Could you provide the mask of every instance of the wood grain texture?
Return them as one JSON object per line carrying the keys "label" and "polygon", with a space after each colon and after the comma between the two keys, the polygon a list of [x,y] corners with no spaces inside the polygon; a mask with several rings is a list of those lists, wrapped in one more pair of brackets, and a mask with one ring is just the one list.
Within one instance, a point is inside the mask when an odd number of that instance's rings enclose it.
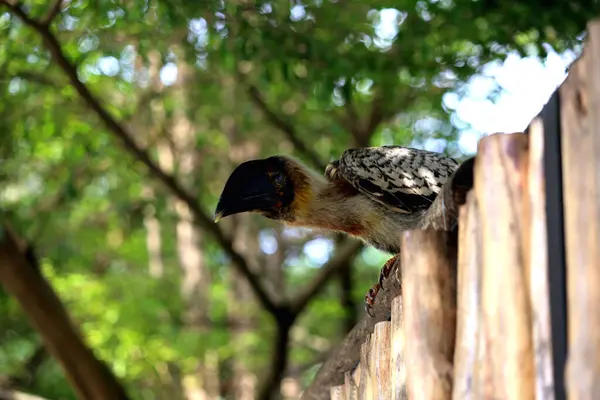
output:
{"label": "wood grain texture", "polygon": [[431,400],[452,398],[452,364],[455,338],[456,318],[456,236],[448,232],[429,230],[404,232],[402,240],[402,275],[404,323],[406,342],[405,360],[407,375],[407,387],[408,397],[412,400],[424,399]]}
{"label": "wood grain texture", "polygon": [[478,203],[482,245],[482,264],[483,268],[482,299],[486,362],[482,365],[485,382],[484,395],[495,398],[516,400],[521,399],[532,399],[534,395],[534,385],[533,350],[531,328],[531,312],[525,267],[525,253],[523,247],[523,238],[528,232],[522,217],[524,209],[524,198],[527,182],[527,136],[523,134],[495,134],[483,138],[479,143],[475,171],[475,191]]}
{"label": "wood grain texture", "polygon": [[406,371],[404,358],[405,348],[404,320],[403,313],[403,304],[401,295],[392,300],[391,321],[391,357],[390,361],[391,375],[391,399],[396,400],[407,400],[406,385]]}
{"label": "wood grain texture", "polygon": [[478,398],[475,391],[475,384],[477,360],[477,344],[480,325],[479,322],[481,310],[480,304],[481,298],[481,246],[478,220],[479,220],[477,201],[472,192],[467,195],[467,204],[459,208],[459,238],[458,261],[457,298],[457,322],[456,345],[454,357],[454,375],[453,398],[466,400]]}
{"label": "wood grain texture", "polygon": [[331,400],[346,400],[345,390],[343,385],[338,385],[340,386],[335,386],[331,387],[330,392]]}
{"label": "wood grain texture", "polygon": [[390,363],[391,357],[391,322],[386,321],[375,324],[371,349],[374,373],[374,399],[387,400],[391,399],[391,389],[392,385],[391,378],[391,367]]}
{"label": "wood grain texture", "polygon": [[600,398],[600,200],[600,20],[590,23],[583,55],[570,69],[568,77],[560,88],[563,174],[567,292],[568,336],[568,357],[565,375],[568,396],[571,400]]}
{"label": "wood grain texture", "polygon": [[346,372],[345,375],[344,385],[346,398],[348,400],[357,400],[358,398],[358,387],[356,382],[351,372]]}
{"label": "wood grain texture", "polygon": [[352,373],[352,378],[354,383],[357,387],[360,385],[361,373],[361,367],[360,362],[356,367]]}
{"label": "wood grain texture", "polygon": [[371,335],[368,335],[365,341],[361,346],[360,351],[360,358],[361,370],[359,390],[359,399],[364,400],[373,400],[373,382],[371,378],[371,371],[370,364],[371,366],[370,351]]}
{"label": "wood grain texture", "polygon": [[553,400],[554,396],[552,354],[552,343],[550,317],[548,264],[548,252],[545,191],[544,154],[544,132],[541,118],[535,118],[529,126],[528,196],[526,198],[527,219],[526,223],[529,227],[527,250],[526,268],[528,275],[530,299],[532,310],[532,335],[534,354],[535,380],[535,389],[536,399]]}

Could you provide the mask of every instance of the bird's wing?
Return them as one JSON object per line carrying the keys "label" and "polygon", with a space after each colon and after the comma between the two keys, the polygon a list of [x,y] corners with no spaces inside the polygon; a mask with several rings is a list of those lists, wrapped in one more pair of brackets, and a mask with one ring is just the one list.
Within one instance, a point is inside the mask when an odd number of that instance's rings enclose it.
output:
{"label": "bird's wing", "polygon": [[397,212],[410,213],[428,208],[440,191],[443,185],[457,168],[458,164],[455,160],[441,154],[422,150],[397,146],[374,147],[350,149],[344,152],[340,159],[329,164],[325,173],[329,179],[343,179],[347,181],[358,190],[375,201],[389,207]]}

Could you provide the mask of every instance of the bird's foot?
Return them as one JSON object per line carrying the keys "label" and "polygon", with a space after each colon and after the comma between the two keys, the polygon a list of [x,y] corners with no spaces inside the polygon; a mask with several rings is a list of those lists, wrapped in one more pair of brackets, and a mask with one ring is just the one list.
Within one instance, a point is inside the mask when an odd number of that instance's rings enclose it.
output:
{"label": "bird's foot", "polygon": [[376,296],[379,291],[381,287],[379,283],[375,283],[372,287],[366,294],[364,299],[365,305],[365,310],[367,314],[371,317],[374,317],[373,308],[375,301]]}
{"label": "bird's foot", "polygon": [[384,289],[383,283],[389,276],[391,272],[395,266],[399,256],[401,256],[398,253],[397,255],[388,260],[381,269],[379,278],[378,283],[374,284],[370,290],[366,293],[364,301],[365,303],[365,310],[369,316],[374,317],[373,308],[377,294],[378,294],[379,290]]}

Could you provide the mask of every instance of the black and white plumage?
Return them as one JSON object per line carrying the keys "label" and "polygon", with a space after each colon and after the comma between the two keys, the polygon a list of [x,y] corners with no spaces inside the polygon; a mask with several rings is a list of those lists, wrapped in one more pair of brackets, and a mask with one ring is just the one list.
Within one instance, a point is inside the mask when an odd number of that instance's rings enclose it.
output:
{"label": "black and white plumage", "polygon": [[399,146],[372,147],[351,149],[344,152],[340,159],[329,164],[326,170],[326,176],[331,179],[344,179],[361,192],[373,200],[388,207],[400,213],[413,213],[428,208],[442,188],[444,184],[458,167],[458,163],[453,159],[438,153]]}

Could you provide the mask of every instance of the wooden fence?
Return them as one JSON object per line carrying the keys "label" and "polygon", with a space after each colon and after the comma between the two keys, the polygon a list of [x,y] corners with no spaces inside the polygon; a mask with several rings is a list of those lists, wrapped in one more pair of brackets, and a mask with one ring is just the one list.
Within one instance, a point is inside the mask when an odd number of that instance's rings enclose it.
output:
{"label": "wooden fence", "polygon": [[430,230],[407,232],[403,237],[400,275],[402,295],[392,300],[391,321],[378,322],[362,344],[358,367],[345,373],[344,382],[330,389],[332,399],[561,399],[600,399],[600,20],[590,23],[583,55],[571,66],[568,78],[554,94],[539,116],[534,119],[525,133],[489,135],[480,141],[474,167],[474,183],[459,211],[459,233]]}

